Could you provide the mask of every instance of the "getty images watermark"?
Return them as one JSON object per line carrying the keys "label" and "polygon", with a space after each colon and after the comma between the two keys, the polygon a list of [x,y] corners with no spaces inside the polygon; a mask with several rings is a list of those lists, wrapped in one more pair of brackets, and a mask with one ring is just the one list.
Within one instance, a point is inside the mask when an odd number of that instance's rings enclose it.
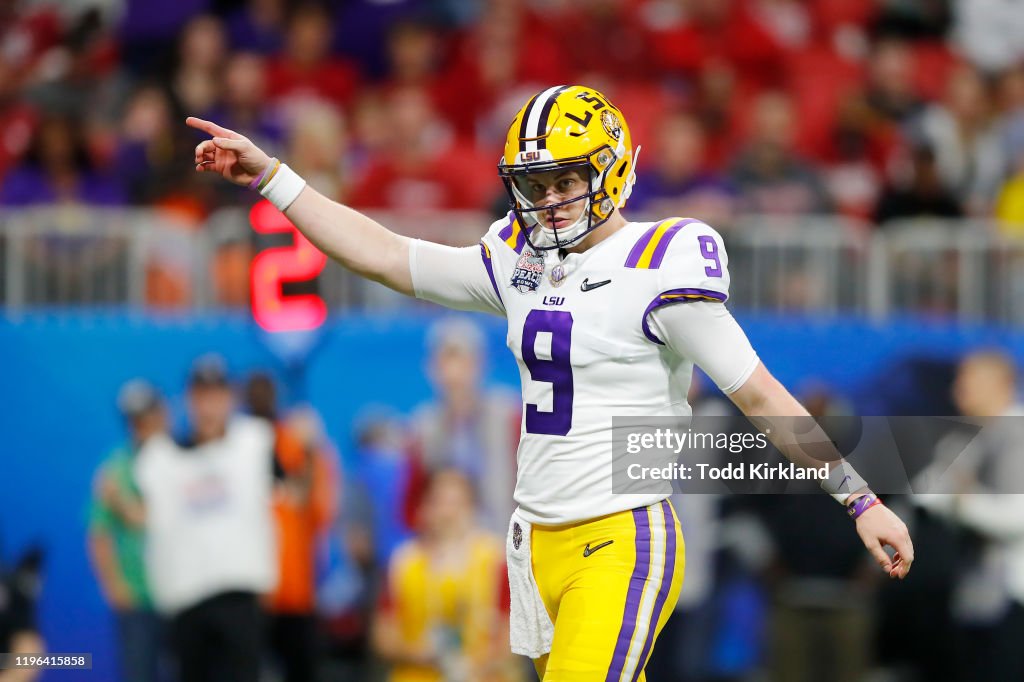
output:
{"label": "getty images watermark", "polygon": [[1000,494],[1024,493],[1024,417],[1005,417],[980,420],[939,417],[839,417],[815,418],[764,417],[751,421],[743,417],[613,417],[613,493],[666,493],[670,492],[759,494],[764,493],[820,493],[820,480],[827,478],[831,464],[841,458],[850,463],[876,492],[885,494],[982,492]]}
{"label": "getty images watermark", "polygon": [[654,466],[649,462],[636,461],[626,464],[626,476],[633,481],[654,480],[671,481],[710,480],[823,480],[828,478],[830,466],[826,463],[818,467],[799,467],[794,462],[742,461],[725,461],[718,463],[695,461],[688,464],[678,458],[685,453],[713,450],[738,455],[755,449],[767,453],[771,443],[769,437],[771,430],[753,433],[694,431],[691,427],[681,431],[674,428],[655,428],[651,430],[631,431],[626,433],[626,451],[630,456],[653,451],[674,453],[678,460]]}

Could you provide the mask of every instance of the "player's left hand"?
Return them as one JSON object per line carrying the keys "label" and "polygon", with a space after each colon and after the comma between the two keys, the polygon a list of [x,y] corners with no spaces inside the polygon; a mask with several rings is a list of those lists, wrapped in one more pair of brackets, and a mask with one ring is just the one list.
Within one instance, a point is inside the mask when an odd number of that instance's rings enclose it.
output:
{"label": "player's left hand", "polygon": [[[908,574],[914,559],[913,545],[906,525],[896,514],[883,504],[878,504],[867,510],[856,519],[856,530],[871,554],[891,578],[903,579]],[[885,550],[886,545],[896,550],[891,559]]]}

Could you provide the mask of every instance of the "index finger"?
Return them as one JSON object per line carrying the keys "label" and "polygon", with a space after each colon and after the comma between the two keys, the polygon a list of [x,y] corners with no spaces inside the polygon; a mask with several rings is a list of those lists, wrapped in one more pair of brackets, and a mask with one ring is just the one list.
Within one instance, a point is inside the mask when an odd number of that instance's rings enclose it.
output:
{"label": "index finger", "polygon": [[186,125],[203,131],[213,136],[237,139],[242,136],[233,131],[225,128],[213,122],[191,116],[186,118]]}

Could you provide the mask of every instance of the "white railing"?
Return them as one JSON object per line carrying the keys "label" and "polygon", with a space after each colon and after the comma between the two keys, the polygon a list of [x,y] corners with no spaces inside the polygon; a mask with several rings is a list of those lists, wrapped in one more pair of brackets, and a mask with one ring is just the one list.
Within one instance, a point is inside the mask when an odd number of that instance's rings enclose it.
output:
{"label": "white railing", "polygon": [[771,311],[812,310],[830,313],[849,312],[868,313],[871,309],[871,247],[870,226],[836,216],[809,216],[798,219],[760,216],[743,216],[723,234],[728,248],[732,278],[731,297],[734,305],[750,309]]}
{"label": "white railing", "polygon": [[[806,216],[798,219],[745,215],[722,230],[730,255],[733,305],[741,308],[777,312],[854,313],[882,319],[893,313],[914,311],[1024,325],[1024,241],[1007,240],[989,222],[928,220],[893,222],[880,228],[834,216]],[[247,264],[255,248],[287,244],[287,236],[254,234],[243,208],[217,211],[202,225],[189,224],[157,210],[45,208],[0,212],[0,304],[8,314],[35,307],[108,304],[198,309],[216,306],[244,306],[247,302]],[[476,211],[413,215],[378,213],[374,217],[400,233],[455,245],[475,244],[492,218]],[[318,280],[318,291],[332,308],[361,307],[375,310],[410,305],[408,300],[329,263]]]}
{"label": "white railing", "polygon": [[9,309],[17,310],[31,306],[78,304],[146,304],[147,278],[154,263],[176,274],[182,283],[192,289],[188,299],[191,305],[205,305],[208,288],[201,265],[209,260],[211,234],[152,211],[66,208],[5,211],[0,216],[0,251],[2,255],[2,302]]}
{"label": "white railing", "polygon": [[987,220],[933,220],[901,221],[888,224],[883,234],[888,280],[877,296],[888,302],[891,310],[900,311],[910,310],[951,314],[965,320],[991,319],[1017,324],[1024,323],[1024,241],[1008,238],[999,234],[994,224]]}
{"label": "white railing", "polygon": [[[250,229],[248,213],[245,209],[225,209],[215,213],[199,226],[153,209],[40,208],[0,212],[0,303],[9,313],[40,306],[128,304],[142,306],[201,309],[213,306],[244,306],[247,289],[246,264],[256,246],[288,244],[288,237],[258,235]],[[452,212],[421,215],[375,213],[375,217],[400,232],[450,244],[473,244],[492,219],[477,212]],[[381,286],[357,278],[331,262],[319,278],[319,292],[332,307],[367,306],[375,308],[401,305],[401,299]]]}

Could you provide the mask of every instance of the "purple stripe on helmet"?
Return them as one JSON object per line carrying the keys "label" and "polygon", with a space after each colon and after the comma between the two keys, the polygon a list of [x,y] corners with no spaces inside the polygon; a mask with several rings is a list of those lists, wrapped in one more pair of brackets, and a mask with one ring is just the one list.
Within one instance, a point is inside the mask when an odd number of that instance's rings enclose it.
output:
{"label": "purple stripe on helmet", "polygon": [[549,96],[541,112],[538,123],[537,136],[537,149],[546,149],[547,127],[547,120],[557,99],[565,90],[569,89],[569,86],[561,86]]}
{"label": "purple stripe on helmet", "polygon": [[510,212],[509,216],[509,221],[507,225],[498,233],[498,238],[503,241],[507,241],[512,234],[514,226],[515,220],[514,216]]}
{"label": "purple stripe on helmet", "polygon": [[632,677],[632,682],[637,682],[644,668],[654,642],[658,622],[671,588],[675,565],[676,540],[674,519],[670,504],[666,499],[661,502],[664,519],[666,536],[665,555],[661,586],[658,593],[644,645],[640,655],[638,665]]}
{"label": "purple stripe on helmet", "polygon": [[686,303],[701,299],[725,302],[729,296],[723,293],[709,289],[693,288],[680,288],[666,291],[655,297],[645,310],[642,319],[642,328],[645,335],[649,340],[660,345],[665,345],[653,332],[650,328],[648,321],[650,314],[659,307],[677,303]]}
{"label": "purple stripe on helmet", "polygon": [[617,682],[624,667],[632,639],[635,632],[637,619],[650,564],[650,549],[651,531],[646,508],[632,509],[636,529],[635,544],[636,560],[629,582],[623,616],[612,659],[606,678],[606,682]]}
{"label": "purple stripe on helmet", "polygon": [[482,241],[480,244],[481,257],[490,280],[490,282],[499,300],[503,302],[493,271],[493,265],[491,257],[487,248]]}
{"label": "purple stripe on helmet", "polygon": [[529,101],[524,110],[522,119],[520,125],[519,135],[520,145],[520,151],[525,151],[525,147],[527,135],[527,123],[537,99],[541,93],[536,93]]}
{"label": "purple stripe on helmet", "polygon": [[700,221],[694,219],[685,219],[679,221],[665,231],[655,249],[650,262],[649,269],[655,269],[659,268],[663,260],[669,244],[675,235],[683,227],[689,224]]}
{"label": "purple stripe on helmet", "polygon": [[654,235],[658,227],[662,223],[657,223],[647,230],[643,235],[636,243],[630,252],[625,263],[625,267],[636,268],[639,260],[651,239]]}

